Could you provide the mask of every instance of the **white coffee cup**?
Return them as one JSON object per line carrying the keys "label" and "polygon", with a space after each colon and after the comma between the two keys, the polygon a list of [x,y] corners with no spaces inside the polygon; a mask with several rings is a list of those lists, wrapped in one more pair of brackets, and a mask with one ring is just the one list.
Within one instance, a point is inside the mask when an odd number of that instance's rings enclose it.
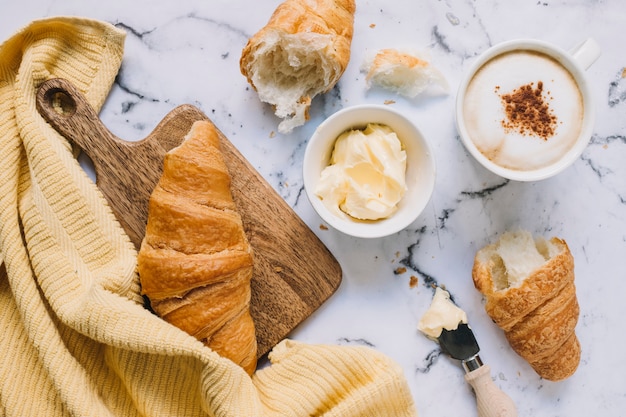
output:
{"label": "white coffee cup", "polygon": [[463,143],[471,155],[488,170],[504,178],[521,181],[534,181],[548,178],[562,171],[573,163],[581,154],[591,138],[595,119],[595,110],[589,84],[586,80],[585,70],[591,66],[600,55],[600,46],[591,38],[569,51],[539,40],[519,39],[498,44],[485,51],[472,65],[459,86],[456,101],[456,120],[458,132]]}

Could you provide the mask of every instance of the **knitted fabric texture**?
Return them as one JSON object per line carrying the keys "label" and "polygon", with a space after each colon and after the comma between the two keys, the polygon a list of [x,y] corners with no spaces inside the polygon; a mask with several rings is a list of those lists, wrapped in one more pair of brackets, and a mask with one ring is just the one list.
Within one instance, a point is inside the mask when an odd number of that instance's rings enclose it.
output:
{"label": "knitted fabric texture", "polygon": [[0,416],[188,416],[416,416],[415,408],[401,369],[387,357],[366,347],[310,345],[288,340],[282,342],[270,353],[271,364],[249,377],[240,367],[213,352],[197,340],[150,313],[143,306],[136,269],[136,252],[97,188],[79,166],[68,143],[41,118],[35,108],[36,88],[47,79],[60,76],[73,82],[97,111],[102,107],[121,64],[125,33],[109,24],[86,19],[62,17],[34,21],[0,46],[0,261],[0,329]]}

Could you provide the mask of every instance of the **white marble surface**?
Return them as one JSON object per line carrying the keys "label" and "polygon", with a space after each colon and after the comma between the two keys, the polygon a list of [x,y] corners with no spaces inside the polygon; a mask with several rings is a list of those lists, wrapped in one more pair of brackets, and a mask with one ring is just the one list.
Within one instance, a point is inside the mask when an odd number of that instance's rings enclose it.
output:
{"label": "white marble surface", "polygon": [[[75,15],[102,19],[128,31],[124,63],[101,117],[114,134],[130,140],[144,137],[170,109],[187,102],[203,110],[326,244],[342,265],[344,276],[338,292],[290,336],[310,343],[361,344],[371,346],[391,356],[402,366],[421,416],[475,416],[475,400],[458,363],[440,354],[439,348],[416,331],[417,322],[430,303],[433,282],[446,286],[467,314],[480,344],[482,359],[491,366],[495,382],[515,400],[521,416],[623,416],[626,412],[626,366],[624,361],[626,294],[626,90],[624,42],[626,11],[622,0],[497,1],[475,0],[384,1],[358,0],[351,62],[337,87],[313,103],[310,122],[288,135],[277,134],[277,120],[268,106],[262,104],[239,71],[238,60],[246,40],[264,24],[280,0],[190,0],[164,1],[27,0],[0,5],[0,39],[5,39],[34,18],[59,15]],[[597,121],[591,143],[574,165],[554,178],[534,183],[517,183],[498,178],[478,165],[464,149],[454,128],[454,92],[462,75],[477,55],[495,43],[519,37],[539,38],[567,49],[590,36],[602,45],[602,57],[587,71],[596,101]],[[435,192],[425,212],[407,229],[385,239],[361,240],[320,228],[321,220],[313,211],[303,191],[301,163],[308,138],[324,117],[343,107],[364,103],[379,103],[394,99],[392,106],[408,115],[429,139],[434,149],[438,170]],[[480,294],[473,287],[470,272],[475,251],[504,231],[518,228],[566,239],[575,257],[577,292],[581,310],[577,332],[582,345],[582,360],[575,375],[559,383],[542,380],[511,350],[503,336],[484,311]],[[385,47],[408,47],[429,50],[436,66],[445,74],[453,90],[449,96],[409,100],[381,91],[366,91],[364,78],[359,69],[367,51]],[[416,287],[409,286],[411,275],[419,279]]]}

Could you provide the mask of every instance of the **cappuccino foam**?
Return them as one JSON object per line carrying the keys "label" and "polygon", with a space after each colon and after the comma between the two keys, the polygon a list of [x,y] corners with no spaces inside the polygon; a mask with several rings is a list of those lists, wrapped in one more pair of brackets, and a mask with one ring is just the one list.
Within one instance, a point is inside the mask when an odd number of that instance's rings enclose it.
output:
{"label": "cappuccino foam", "polygon": [[[581,132],[584,109],[582,95],[572,74],[554,58],[539,52],[527,50],[516,50],[501,54],[485,63],[476,73],[468,85],[463,104],[463,116],[467,131],[472,141],[481,153],[493,162],[505,168],[517,170],[532,170],[542,168],[559,160],[576,142]],[[512,110],[511,105],[519,106]]]}

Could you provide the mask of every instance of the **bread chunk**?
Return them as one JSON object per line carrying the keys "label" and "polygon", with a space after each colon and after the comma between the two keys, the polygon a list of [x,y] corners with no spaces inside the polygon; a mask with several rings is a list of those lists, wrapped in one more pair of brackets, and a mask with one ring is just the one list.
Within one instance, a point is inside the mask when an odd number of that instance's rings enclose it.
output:
{"label": "bread chunk", "polygon": [[296,127],[303,125],[309,118],[308,112],[313,98],[332,89],[345,71],[350,58],[350,48],[352,39],[355,8],[354,0],[287,0],[278,6],[266,26],[250,38],[242,52],[240,63],[241,72],[256,91],[261,101],[271,104],[277,116],[282,119],[278,127],[280,133],[289,133]]}
{"label": "bread chunk", "polygon": [[443,74],[429,62],[425,56],[416,52],[399,50],[389,48],[380,50],[365,59],[361,69],[366,75],[367,88],[377,85],[396,93],[410,98],[414,98],[421,94],[431,86],[439,86],[442,91],[447,94],[449,89],[449,85]]}

